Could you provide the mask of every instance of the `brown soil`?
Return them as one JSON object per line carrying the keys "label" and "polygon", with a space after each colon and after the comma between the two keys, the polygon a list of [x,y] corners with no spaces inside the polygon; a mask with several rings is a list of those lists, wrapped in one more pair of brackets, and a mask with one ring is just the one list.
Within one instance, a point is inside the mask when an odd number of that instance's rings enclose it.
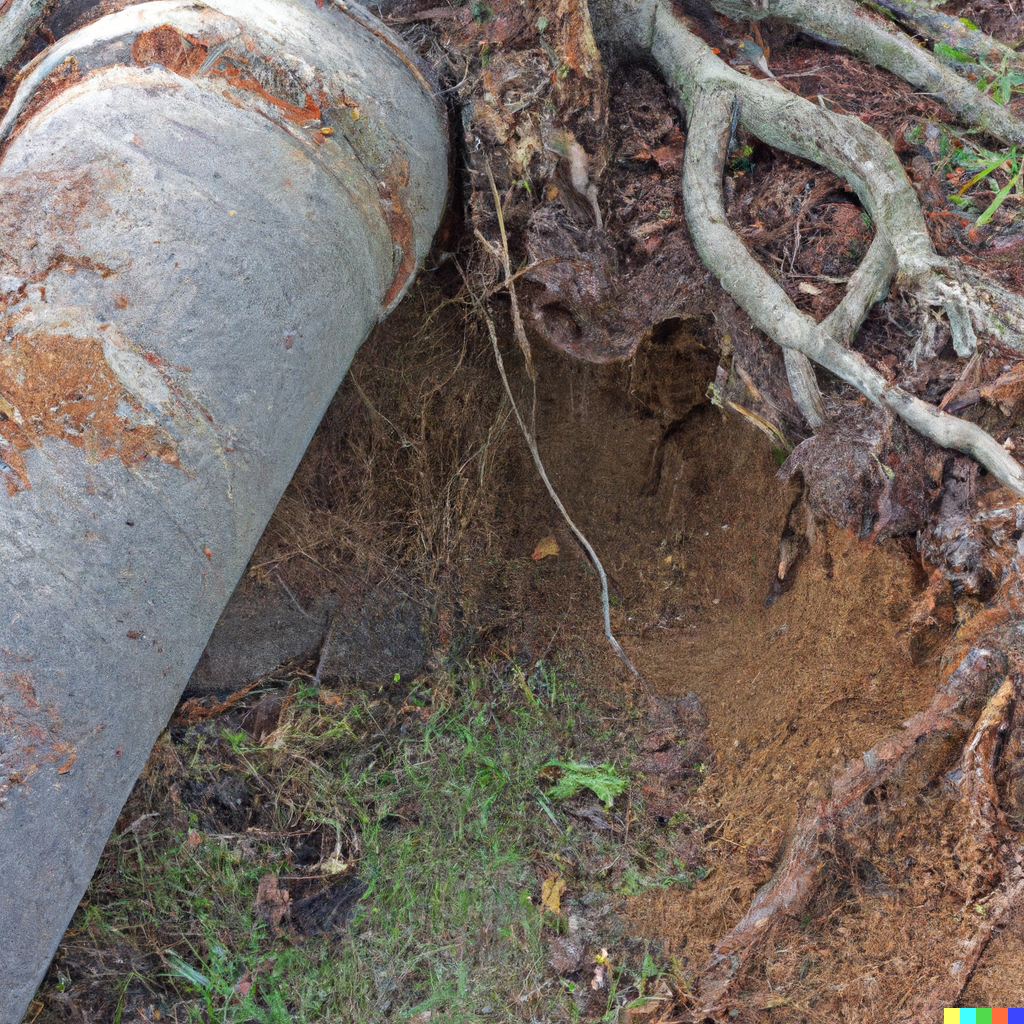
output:
{"label": "brown soil", "polygon": [[[702,863],[711,874],[692,891],[677,889],[635,898],[627,914],[640,935],[662,940],[691,977],[700,969],[715,942],[741,918],[758,888],[768,880],[799,815],[827,794],[829,778],[929,704],[937,684],[940,647],[932,635],[922,650],[908,625],[909,610],[927,582],[911,549],[896,540],[872,546],[835,527],[811,527],[805,554],[788,574],[789,586],[768,609],[764,605],[777,571],[779,542],[799,489],[776,480],[777,462],[763,434],[705,404],[666,441],[660,486],[650,494],[649,468],[661,438],[661,426],[632,404],[627,373],[618,378],[541,362],[539,432],[550,475],[602,556],[623,598],[614,628],[633,659],[663,697],[697,693],[708,713],[714,757],[704,785],[686,809],[701,825]],[[889,1020],[955,955],[964,903],[952,854],[955,812],[941,792],[921,803],[915,780],[907,780],[907,800],[892,792],[893,820],[878,819],[876,836],[862,838],[864,848],[839,852],[812,913],[793,923],[752,963],[746,986],[758,993],[751,1006],[738,999],[745,1019],[766,1019],[773,988],[784,1001],[770,1012],[771,1020]],[[553,593],[563,592],[575,567],[553,562],[542,571]],[[578,608],[566,631],[588,629],[597,645],[595,609]],[[999,990],[1024,994],[1024,972],[1011,981],[1003,972]],[[977,1005],[992,1005],[992,988]]]}
{"label": "brown soil", "polygon": [[[663,698],[696,693],[709,716],[711,748],[696,794],[676,796],[668,814],[684,810],[696,824],[688,855],[710,874],[692,890],[672,888],[629,900],[624,916],[638,935],[659,939],[677,959],[682,992],[773,872],[798,819],[829,793],[831,778],[931,703],[954,624],[948,613],[930,626],[910,624],[929,583],[914,545],[905,537],[872,544],[835,525],[814,522],[796,483],[777,479],[780,456],[761,432],[701,397],[717,361],[702,323],[672,321],[623,365],[587,365],[546,348],[535,349],[538,442],[553,484],[603,560],[613,587],[613,629],[638,667]],[[469,333],[464,351],[434,349],[428,360],[406,346],[414,317],[437,303],[421,291],[363,348],[352,371],[364,395],[345,385],[336,409],[389,408],[401,437],[416,433],[403,417],[429,399],[432,437],[397,477],[374,472],[376,417],[350,420],[344,440],[364,461],[336,466],[349,494],[364,495],[394,523],[406,518],[406,538],[452,539],[445,568],[390,539],[374,555],[370,507],[356,503],[360,542],[332,540],[335,552],[359,551],[334,563],[335,580],[377,564],[381,550],[430,587],[437,648],[519,660],[558,655],[578,668],[593,699],[623,688],[641,708],[644,697],[601,636],[597,579],[541,486],[504,411],[482,339]],[[787,1021],[913,1021],[917,997],[931,986],[941,988],[961,946],[984,918],[972,909],[981,896],[962,872],[958,844],[967,821],[943,777],[956,763],[960,747],[939,741],[926,757],[869,799],[868,832],[837,838],[807,913],[780,926],[740,974],[732,1019]],[[1021,926],[1012,917],[973,975],[965,1005],[1011,1004],[1024,998],[1024,971],[1013,959]],[[483,438],[491,438],[489,477],[444,477],[433,457],[457,467]],[[433,467],[432,502],[413,509],[407,488],[418,459]],[[294,511],[310,495],[311,469],[303,469],[278,524],[302,522]],[[325,585],[312,561],[293,560],[289,580],[298,590]],[[783,533],[800,553],[780,589],[776,583]],[[293,548],[295,537],[275,537],[272,528],[254,562]],[[553,534],[560,555],[532,561],[537,542]],[[397,375],[412,396],[404,407],[390,391]],[[528,411],[533,391],[522,373],[516,389]],[[320,466],[321,489],[325,455],[316,442],[306,466]],[[451,495],[458,494],[467,512],[452,515]],[[323,430],[338,439],[337,410]],[[478,410],[475,422],[466,418],[467,400]],[[454,381],[438,392],[436,379]]]}

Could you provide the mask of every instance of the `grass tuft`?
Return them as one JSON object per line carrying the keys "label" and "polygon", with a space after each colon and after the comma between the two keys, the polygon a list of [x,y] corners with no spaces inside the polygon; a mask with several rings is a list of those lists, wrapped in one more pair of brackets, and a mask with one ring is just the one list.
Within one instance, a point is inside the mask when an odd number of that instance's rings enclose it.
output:
{"label": "grass tuft", "polygon": [[[645,842],[621,735],[610,735],[560,672],[539,662],[526,673],[519,666],[459,668],[385,690],[315,688],[302,674],[291,677],[277,728],[257,743],[249,731],[244,707],[197,726],[175,728],[162,738],[124,813],[41,995],[52,1020],[71,996],[108,1019],[167,1019],[194,1022],[426,1021],[575,1020],[583,1002],[594,1019],[588,972],[601,971],[616,982],[598,999],[597,1018],[615,1013],[660,971],[647,944],[626,954],[624,934],[589,935],[594,954],[578,966],[576,982],[554,975],[550,947],[590,915],[600,918],[612,895],[632,895],[658,884],[693,884],[694,874],[655,843]],[[555,910],[541,898],[555,878],[566,893]],[[563,777],[550,789],[552,765],[558,765]],[[92,1004],[83,990],[89,975]]]}

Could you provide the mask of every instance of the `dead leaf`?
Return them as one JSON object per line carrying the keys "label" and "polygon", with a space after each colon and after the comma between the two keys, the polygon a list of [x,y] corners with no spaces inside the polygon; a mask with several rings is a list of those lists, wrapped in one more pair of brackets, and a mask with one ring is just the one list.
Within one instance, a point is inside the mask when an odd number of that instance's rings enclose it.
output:
{"label": "dead leaf", "polygon": [[260,879],[255,908],[257,913],[267,924],[272,936],[280,935],[282,923],[289,914],[291,899],[288,890],[279,886],[278,878],[273,875],[267,875]]}
{"label": "dead leaf", "polygon": [[560,553],[560,548],[557,541],[554,536],[548,536],[541,539],[537,544],[532,556],[533,560],[538,561],[549,556],[556,556]]}
{"label": "dead leaf", "polygon": [[816,296],[823,294],[820,289],[806,281],[800,281],[797,287],[799,291],[805,294]]}
{"label": "dead leaf", "polygon": [[555,914],[561,914],[560,901],[566,885],[565,880],[555,872],[546,878],[542,884],[541,891],[541,901],[543,909]]}
{"label": "dead leaf", "polygon": [[321,864],[321,873],[327,875],[337,875],[348,871],[351,865],[345,861],[341,859],[338,850]]}
{"label": "dead leaf", "polygon": [[674,172],[681,169],[684,156],[684,137],[678,129],[674,129],[668,142],[650,151],[650,157],[654,159],[659,169],[664,173]]}

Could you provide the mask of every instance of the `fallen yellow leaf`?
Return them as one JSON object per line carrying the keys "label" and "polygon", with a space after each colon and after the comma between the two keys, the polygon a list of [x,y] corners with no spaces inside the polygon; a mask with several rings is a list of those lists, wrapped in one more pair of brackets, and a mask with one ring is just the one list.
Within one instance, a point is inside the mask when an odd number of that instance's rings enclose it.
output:
{"label": "fallen yellow leaf", "polygon": [[541,888],[541,901],[543,909],[555,914],[561,913],[560,900],[566,884],[564,879],[555,873],[545,878]]}
{"label": "fallen yellow leaf", "polygon": [[558,543],[554,536],[548,536],[541,539],[538,543],[532,555],[533,560],[538,561],[546,557],[558,555],[560,550]]}

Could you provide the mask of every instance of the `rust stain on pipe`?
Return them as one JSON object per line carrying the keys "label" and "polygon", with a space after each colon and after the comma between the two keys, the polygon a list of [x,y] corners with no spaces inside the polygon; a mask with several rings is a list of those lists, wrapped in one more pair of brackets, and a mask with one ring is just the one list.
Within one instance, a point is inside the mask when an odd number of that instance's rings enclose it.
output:
{"label": "rust stain on pipe", "polygon": [[[128,467],[154,457],[178,467],[175,445],[165,430],[156,424],[142,403],[122,384],[105,357],[102,339],[36,330],[15,330],[8,319],[0,321],[0,392],[5,404],[0,410],[0,437],[6,443],[0,446],[0,471],[10,495],[31,487],[19,453],[40,445],[45,438],[56,438],[87,451],[94,460],[118,458]],[[4,462],[11,472],[2,473]]]}
{"label": "rust stain on pipe", "polygon": [[45,764],[60,765],[66,773],[77,758],[74,746],[61,736],[62,724],[56,708],[51,706],[41,707],[36,696],[31,674],[25,671],[0,673],[0,693],[4,694],[0,706],[0,807],[6,802],[7,795],[14,786],[23,785]]}
{"label": "rust stain on pipe", "polygon": [[[409,169],[408,160],[396,160],[378,150],[377,141],[357,127],[359,105],[344,94],[330,96],[322,84],[314,96],[298,86],[291,71],[274,55],[261,52],[254,38],[243,32],[236,46],[226,46],[218,53],[219,39],[202,39],[183,32],[171,25],[162,25],[139,34],[132,47],[133,59],[142,66],[157,63],[182,76],[194,79],[200,72],[224,82],[229,88],[249,95],[245,98],[264,102],[272,114],[293,125],[306,128],[320,126],[326,114],[332,115],[363,166],[378,184],[378,204],[395,244],[395,275],[382,301],[382,309],[387,310],[414,274],[416,267],[413,221],[403,206],[402,195],[408,184]],[[333,125],[310,139],[322,145],[334,130]],[[417,71],[420,82],[428,88]],[[389,46],[391,41],[381,36]]]}

